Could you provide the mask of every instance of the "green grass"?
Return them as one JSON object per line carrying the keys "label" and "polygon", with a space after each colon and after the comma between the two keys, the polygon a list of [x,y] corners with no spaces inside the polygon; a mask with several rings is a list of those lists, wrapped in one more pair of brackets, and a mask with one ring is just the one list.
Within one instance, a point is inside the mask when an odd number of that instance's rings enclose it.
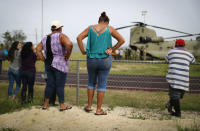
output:
{"label": "green grass", "polygon": [[180,124],[178,121],[176,124],[177,130],[180,131],[200,131],[200,123],[197,123],[194,119],[194,122],[188,127],[183,127],[183,124]]}
{"label": "green grass", "polygon": [[[159,64],[141,63],[125,63],[113,62],[110,74],[118,74],[137,75],[148,75],[161,76],[165,76],[167,73],[168,69],[168,65],[166,64]],[[193,76],[200,77],[200,65],[191,65],[190,68],[190,76]],[[83,61],[79,63],[79,69],[80,73],[87,73],[86,61]],[[43,72],[44,70],[44,63],[41,61],[37,61],[36,64],[36,70],[39,72]],[[86,56],[81,54],[82,53],[72,53],[71,58],[72,59],[86,59]],[[77,62],[75,61],[71,61],[70,64],[69,71],[72,72],[76,72],[77,70]],[[3,70],[8,70],[9,64],[9,62],[7,61],[3,61]]]}
{"label": "green grass", "polygon": [[166,75],[168,70],[167,71],[168,65],[166,64],[153,64],[137,63],[116,63],[114,62],[112,63],[111,74],[121,74],[138,75],[160,75],[158,76],[163,75],[161,76]]}
{"label": "green grass", "polygon": [[86,59],[86,55],[82,55],[81,53],[72,53],[70,57],[70,59]]}
{"label": "green grass", "polygon": [[200,126],[198,125],[193,125],[190,127],[181,127],[180,125],[178,126],[177,127],[178,131],[200,131]]}
{"label": "green grass", "polygon": [[[18,94],[16,99],[14,100],[8,100],[8,96],[7,92],[8,88],[8,83],[4,82],[2,83],[0,83],[1,92],[0,93],[0,114],[6,113],[8,112],[12,112],[18,110],[20,110],[26,108],[30,108],[35,105],[42,105],[43,103],[43,101],[44,87],[40,88],[42,86],[37,86],[37,84],[34,88],[34,103],[30,104],[27,104],[23,106],[21,106],[20,91]],[[15,85],[14,86],[15,88]]]}
{"label": "green grass", "polygon": [[20,131],[18,129],[12,128],[0,128],[0,131]]}
{"label": "green grass", "polygon": [[[112,109],[117,106],[124,107],[128,107],[154,109],[161,109],[161,110],[165,109],[165,104],[168,100],[168,93],[166,92],[159,92],[137,91],[115,90],[107,90],[104,100],[103,104],[111,108]],[[8,91],[8,83],[4,82],[1,82],[0,85],[1,89],[0,96],[0,114],[11,112],[18,110],[20,110],[26,108],[30,108],[33,106],[39,106],[43,105],[44,94],[44,90],[45,86],[41,86],[37,85],[34,86],[34,102],[31,104],[26,104],[25,106],[21,106],[20,101],[20,92],[19,92],[15,101],[8,100],[7,89]],[[190,94],[186,93],[184,97],[181,101],[181,109],[183,110],[187,110],[196,111],[200,112],[200,94]],[[65,102],[66,102],[72,105],[76,105],[76,88],[65,87]],[[87,90],[83,88],[80,88],[79,93],[79,103],[82,107],[83,106],[87,104]],[[97,103],[96,94],[96,92],[94,98],[93,103],[95,104]]]}

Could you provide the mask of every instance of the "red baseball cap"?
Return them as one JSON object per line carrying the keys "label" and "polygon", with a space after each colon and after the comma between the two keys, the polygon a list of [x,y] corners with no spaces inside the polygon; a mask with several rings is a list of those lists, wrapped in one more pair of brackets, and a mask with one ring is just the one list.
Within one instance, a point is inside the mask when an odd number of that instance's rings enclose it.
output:
{"label": "red baseball cap", "polygon": [[185,46],[185,41],[182,39],[177,39],[175,43],[176,46]]}

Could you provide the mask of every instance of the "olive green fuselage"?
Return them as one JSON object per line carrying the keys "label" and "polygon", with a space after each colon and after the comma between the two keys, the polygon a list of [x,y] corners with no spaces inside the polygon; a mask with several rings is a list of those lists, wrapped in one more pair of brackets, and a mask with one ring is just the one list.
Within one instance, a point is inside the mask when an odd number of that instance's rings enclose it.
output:
{"label": "olive green fuselage", "polygon": [[[136,26],[138,27],[131,28],[130,35],[130,47],[136,51],[144,52],[146,52],[142,54],[146,54],[154,57],[161,58],[161,59],[164,58],[170,49],[174,48],[175,42],[176,41],[163,41],[165,40],[161,37],[157,37],[156,32],[152,29],[146,27]],[[198,36],[197,39],[198,40],[185,40],[186,44],[185,45],[185,49],[192,53],[195,57],[200,57],[200,41]]]}

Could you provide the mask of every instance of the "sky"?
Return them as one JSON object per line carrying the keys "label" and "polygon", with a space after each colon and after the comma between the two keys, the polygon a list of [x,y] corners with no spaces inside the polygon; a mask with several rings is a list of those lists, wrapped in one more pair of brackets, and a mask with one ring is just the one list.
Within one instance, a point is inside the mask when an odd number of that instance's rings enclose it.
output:
{"label": "sky", "polygon": [[[200,16],[199,14],[200,10],[199,6],[200,4],[200,0],[43,0],[43,30],[42,27],[42,0],[0,0],[0,35],[7,31],[19,30],[23,30],[23,31],[27,37],[27,41],[32,41],[33,43],[37,43],[41,41],[42,37],[42,29],[43,31],[43,36],[50,33],[50,25],[53,20],[58,20],[64,25],[63,32],[69,37],[72,42],[76,42],[76,37],[86,28],[90,25],[97,24],[100,14],[105,11],[110,19],[110,25],[116,28],[119,27],[129,25],[135,21],[140,21],[144,22],[144,16],[142,16],[142,11],[147,11],[145,17],[145,21],[147,24],[154,25],[177,30],[190,33],[200,33]],[[125,42],[124,46],[128,46],[130,39],[130,27],[125,29],[119,30],[119,33],[125,38]],[[168,37],[171,36],[182,35],[182,34],[156,29],[155,29],[158,36]],[[0,39],[1,43],[3,40],[1,37]],[[116,41],[114,39],[113,43],[114,45]]]}

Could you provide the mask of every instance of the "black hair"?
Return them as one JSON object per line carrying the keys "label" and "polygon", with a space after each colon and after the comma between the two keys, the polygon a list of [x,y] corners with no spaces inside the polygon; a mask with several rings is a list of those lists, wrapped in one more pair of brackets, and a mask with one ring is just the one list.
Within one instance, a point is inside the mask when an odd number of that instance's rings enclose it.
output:
{"label": "black hair", "polygon": [[56,26],[51,26],[51,30],[52,32],[55,31],[59,31],[61,27],[57,29],[56,28],[55,30]]}
{"label": "black hair", "polygon": [[33,43],[32,45],[32,42],[26,42],[22,48],[21,54],[21,58],[24,59],[28,56],[33,52],[32,47]]}
{"label": "black hair", "polygon": [[185,47],[185,45],[175,45],[175,47]]}
{"label": "black hair", "polygon": [[8,52],[8,61],[9,59],[12,63],[14,59],[14,54],[15,50],[18,50],[17,47],[19,43],[19,41],[14,41],[16,42],[13,42]]}
{"label": "black hair", "polygon": [[107,16],[105,11],[103,12],[102,12],[100,17],[99,18],[98,23],[103,22],[108,22],[109,24],[109,20],[108,16]]}

